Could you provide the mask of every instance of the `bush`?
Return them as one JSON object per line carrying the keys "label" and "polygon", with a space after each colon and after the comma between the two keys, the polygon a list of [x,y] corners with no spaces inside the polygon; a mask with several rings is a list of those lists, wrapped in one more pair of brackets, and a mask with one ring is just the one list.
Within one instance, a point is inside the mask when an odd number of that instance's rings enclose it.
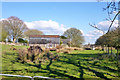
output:
{"label": "bush", "polygon": [[30,62],[34,62],[33,63],[38,65],[39,69],[41,67],[41,63],[46,61],[47,60],[54,60],[58,58],[58,55],[53,55],[55,54],[48,52],[50,51],[44,51],[40,48],[42,47],[36,46],[30,46],[30,48],[26,49],[19,49],[18,52],[18,56],[19,54],[18,59],[21,60],[19,61],[23,63],[28,62],[26,63]]}
{"label": "bush", "polygon": [[62,52],[64,53],[71,53],[67,50],[66,50],[64,51]]}
{"label": "bush", "polygon": [[24,43],[24,40],[21,38],[19,38],[18,41],[20,43]]}
{"label": "bush", "polygon": [[18,56],[19,54],[18,59],[19,59],[21,63],[25,63],[26,61],[26,55],[28,54],[26,50],[24,49],[19,49],[18,52]]}
{"label": "bush", "polygon": [[91,50],[91,48],[85,48],[85,50]]}
{"label": "bush", "polygon": [[61,46],[56,46],[57,49],[61,49],[63,47]]}
{"label": "bush", "polygon": [[18,41],[20,43],[28,43],[28,41],[21,38],[19,38]]}

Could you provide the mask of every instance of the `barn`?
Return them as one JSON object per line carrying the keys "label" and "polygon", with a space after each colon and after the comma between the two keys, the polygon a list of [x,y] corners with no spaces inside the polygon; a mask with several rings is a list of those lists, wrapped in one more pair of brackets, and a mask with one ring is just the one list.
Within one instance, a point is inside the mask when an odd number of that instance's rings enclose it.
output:
{"label": "barn", "polygon": [[35,47],[36,45],[47,48],[52,48],[58,46],[60,43],[60,36],[58,35],[30,35],[29,38],[29,45],[32,46],[34,45]]}

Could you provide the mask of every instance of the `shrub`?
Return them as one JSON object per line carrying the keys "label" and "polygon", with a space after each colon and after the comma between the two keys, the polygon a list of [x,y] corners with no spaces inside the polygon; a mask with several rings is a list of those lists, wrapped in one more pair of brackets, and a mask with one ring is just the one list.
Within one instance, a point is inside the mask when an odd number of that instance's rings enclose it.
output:
{"label": "shrub", "polygon": [[20,43],[24,43],[24,40],[21,38],[19,38],[18,41]]}
{"label": "shrub", "polygon": [[61,49],[63,47],[61,46],[56,46],[56,49]]}
{"label": "shrub", "polygon": [[63,53],[70,53],[68,50],[64,50]]}
{"label": "shrub", "polygon": [[18,52],[18,56],[19,54],[18,59],[19,59],[21,63],[25,63],[26,61],[26,55],[27,53],[25,49],[19,49]]}
{"label": "shrub", "polygon": [[21,38],[19,38],[18,41],[20,43],[28,43],[28,41]]}
{"label": "shrub", "polygon": [[30,46],[30,48],[26,49],[19,49],[18,52],[18,56],[19,54],[18,59],[21,60],[19,61],[23,63],[28,62],[26,63],[31,62],[33,62],[35,65],[36,63],[39,68],[41,67],[41,63],[45,62],[46,60],[50,60],[51,63],[52,60],[56,60],[58,57],[58,55],[56,55],[52,53],[51,53],[47,50],[46,49],[43,53],[43,49],[42,51],[41,47],[37,46]]}
{"label": "shrub", "polygon": [[91,50],[91,48],[85,48],[85,50]]}

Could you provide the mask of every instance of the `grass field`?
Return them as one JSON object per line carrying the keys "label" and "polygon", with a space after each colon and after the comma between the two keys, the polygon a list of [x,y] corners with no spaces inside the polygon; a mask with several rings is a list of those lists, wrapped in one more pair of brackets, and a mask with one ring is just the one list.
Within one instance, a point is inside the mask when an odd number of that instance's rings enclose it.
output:
{"label": "grass field", "polygon": [[[28,76],[42,76],[55,78],[64,79],[69,79],[73,80],[82,79],[86,80],[87,79],[100,79],[98,80],[105,79],[118,79],[117,62],[116,60],[112,60],[111,58],[102,58],[101,55],[106,54],[102,51],[96,50],[88,50],[80,51],[76,50],[69,54],[60,53],[56,53],[59,55],[59,59],[54,61],[53,61],[51,65],[47,65],[49,64],[49,61],[46,61],[48,62],[42,64],[42,68],[41,69],[36,66],[35,64],[31,63],[27,63],[23,64],[19,62],[18,63],[17,57],[18,59],[18,55],[16,51],[10,50],[10,45],[2,45],[2,73],[5,74],[23,75]],[[12,78],[14,77],[3,77],[7,79],[2,79],[5,80],[18,80],[16,79]],[[22,48],[26,48],[29,46],[15,46],[17,49]],[[19,78],[17,79],[20,80],[21,80],[21,78]],[[24,80],[29,80],[30,79],[26,79]],[[53,53],[55,53],[54,51]],[[23,80],[25,79],[22,79]]]}

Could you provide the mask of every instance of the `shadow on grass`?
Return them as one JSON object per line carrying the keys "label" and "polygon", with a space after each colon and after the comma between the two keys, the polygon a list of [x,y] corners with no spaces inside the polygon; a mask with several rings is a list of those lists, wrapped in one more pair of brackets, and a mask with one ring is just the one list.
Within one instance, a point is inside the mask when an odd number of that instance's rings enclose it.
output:
{"label": "shadow on grass", "polygon": [[110,79],[105,76],[104,75],[102,72],[98,72],[94,70],[93,70],[88,67],[87,68],[83,67],[83,68],[88,70],[96,74],[96,76],[107,80],[112,80]]}
{"label": "shadow on grass", "polygon": [[26,70],[27,72],[34,73],[47,73],[47,71],[30,71]]}
{"label": "shadow on grass", "polygon": [[[61,62],[63,62],[75,65],[76,66],[81,68],[79,69],[85,69],[90,71],[94,73],[95,73],[96,76],[104,79],[110,80],[112,79],[110,79],[105,76],[104,75],[102,72],[98,72],[89,68],[90,67],[86,67],[80,66],[80,62],[79,64],[76,64],[70,61],[64,61],[58,60]],[[81,73],[80,78],[84,77],[83,76],[83,72],[81,72],[82,74]]]}
{"label": "shadow on grass", "polygon": [[32,64],[26,62],[24,63],[26,66],[30,66],[37,67],[39,69],[43,69],[41,67],[41,63],[39,64],[34,64],[36,63]]}
{"label": "shadow on grass", "polygon": [[70,79],[71,80],[77,80],[80,79],[73,76],[70,76],[70,75],[63,73],[66,71],[56,70],[58,69],[54,70],[49,68],[49,72],[50,70],[49,75],[52,74],[58,75],[60,77],[66,77]]}
{"label": "shadow on grass", "polygon": [[80,61],[78,61],[78,65],[80,70],[79,73],[80,71],[80,79],[83,80],[84,80],[83,76],[84,72],[82,67]]}
{"label": "shadow on grass", "polygon": [[[53,74],[57,75],[61,77],[67,77],[72,80],[74,80],[78,79],[78,78],[65,74],[66,71],[60,70],[55,69],[57,70],[55,70],[51,69],[50,66],[52,63],[52,59],[50,59],[50,63],[47,65],[46,70],[50,71],[49,72],[48,75]],[[53,77],[55,76],[50,76]]]}
{"label": "shadow on grass", "polygon": [[48,64],[46,68],[47,68],[48,71],[50,68],[51,63],[52,65],[52,59],[50,59],[50,63]]}
{"label": "shadow on grass", "polygon": [[69,55],[82,57],[98,57],[100,55],[98,54],[67,54]]}
{"label": "shadow on grass", "polygon": [[20,71],[22,70],[1,70],[4,71],[8,71],[9,73],[9,71],[13,73]]}
{"label": "shadow on grass", "polygon": [[97,64],[97,65],[93,63],[94,64],[90,63],[88,64],[90,64],[94,67],[100,69],[107,70],[111,72],[117,72],[118,70],[113,69],[109,67],[103,66]]}
{"label": "shadow on grass", "polygon": [[[66,77],[72,80],[76,80],[80,79],[73,76],[71,76],[67,74],[65,74],[66,71],[56,69],[56,70],[50,68],[51,64],[52,66],[52,61],[54,60],[50,59],[49,60],[50,62],[49,63],[46,67],[46,69],[40,68],[44,70],[48,70],[49,72],[49,73],[45,71],[29,71],[27,72],[34,73],[48,73],[48,76],[51,77],[57,77],[55,76],[49,76],[50,74],[54,74],[60,77]],[[29,66],[33,66],[39,68],[37,65],[29,64],[30,63],[25,63],[25,65]]]}

